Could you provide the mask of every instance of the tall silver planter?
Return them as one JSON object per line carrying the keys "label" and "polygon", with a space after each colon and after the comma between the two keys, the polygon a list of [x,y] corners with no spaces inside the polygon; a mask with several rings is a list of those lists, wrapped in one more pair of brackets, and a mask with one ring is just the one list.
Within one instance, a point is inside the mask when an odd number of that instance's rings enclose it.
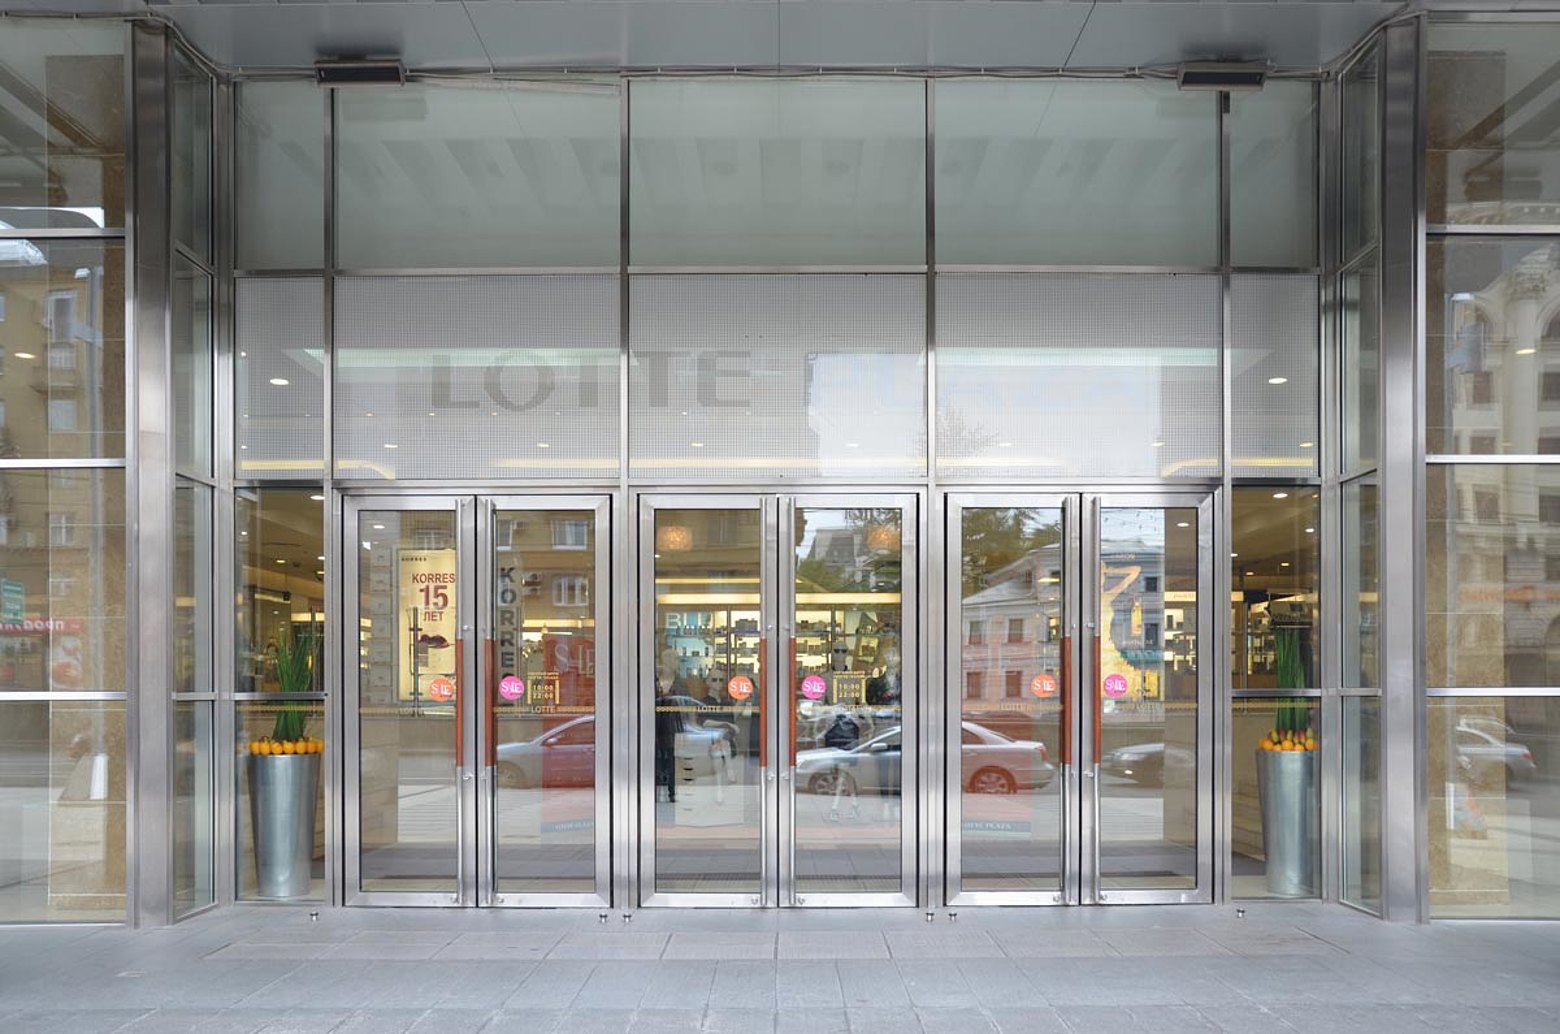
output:
{"label": "tall silver planter", "polygon": [[1266,885],[1269,893],[1282,897],[1308,897],[1317,895],[1317,751],[1270,751],[1258,749],[1256,755],[1264,852],[1266,860]]}
{"label": "tall silver planter", "polygon": [[248,755],[251,814],[259,898],[267,899],[302,898],[310,894],[321,754]]}

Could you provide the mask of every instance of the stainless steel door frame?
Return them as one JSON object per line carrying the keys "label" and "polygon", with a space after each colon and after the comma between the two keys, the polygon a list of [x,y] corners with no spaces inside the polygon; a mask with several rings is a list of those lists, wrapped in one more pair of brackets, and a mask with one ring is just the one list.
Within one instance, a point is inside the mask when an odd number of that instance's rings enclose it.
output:
{"label": "stainless steel door frame", "polygon": [[[479,645],[480,705],[473,709],[478,770],[477,904],[496,907],[609,907],[611,900],[612,767],[610,723],[604,718],[610,714],[613,631],[609,568],[611,553],[610,497],[600,494],[572,496],[546,495],[479,496],[476,501],[476,586],[479,591],[475,642]],[[493,646],[497,637],[494,590],[496,583],[495,516],[502,511],[587,511],[594,522],[592,597],[596,673],[593,704],[595,713],[594,840],[595,893],[499,892],[496,857],[501,833],[497,813],[498,780],[495,764],[498,728],[493,701],[496,691]]]}
{"label": "stainless steel door frame", "polygon": [[[1088,904],[1209,903],[1213,893],[1213,792],[1213,683],[1216,619],[1226,606],[1214,597],[1214,519],[1217,490],[1189,492],[1103,491],[1084,494],[1082,597],[1082,664],[1077,668],[1081,719],[1085,732],[1077,740],[1083,787],[1080,832],[1080,903]],[[1197,742],[1195,783],[1197,796],[1195,886],[1189,889],[1100,889],[1100,742],[1102,689],[1098,650],[1093,647],[1104,630],[1097,628],[1100,617],[1101,512],[1103,508],[1194,508],[1198,515],[1197,542]]]}
{"label": "stainless steel door frame", "polygon": [[[446,512],[455,515],[457,569],[469,569],[474,547],[474,500],[468,496],[399,495],[344,496],[342,533],[338,540],[343,561],[343,613],[345,620],[343,690],[343,766],[345,770],[344,845],[346,874],[344,901],[348,904],[441,907],[471,904],[476,900],[477,855],[474,836],[478,813],[475,773],[470,766],[476,757],[475,721],[458,720],[455,784],[457,790],[456,875],[454,892],[392,891],[365,891],[361,889],[362,811],[360,710],[362,694],[358,635],[361,625],[360,519],[363,512]],[[456,626],[459,630],[456,699],[463,704],[455,710],[460,719],[468,719],[472,709],[464,706],[477,684],[477,665],[471,634],[475,603],[473,578],[459,578],[456,587]]]}
{"label": "stainless steel door frame", "polygon": [[[1080,501],[1078,493],[968,493],[945,495],[946,528],[944,565],[945,619],[943,674],[945,691],[944,756],[946,760],[946,901],[951,905],[1008,905],[1045,906],[1077,904],[1080,898],[1078,814],[1081,809],[1079,775],[1073,752],[1083,729],[1079,706],[1080,584],[1082,579]],[[962,668],[962,616],[963,518],[966,508],[1040,508],[1061,510],[1063,517],[1063,662],[1066,667],[1059,692],[1064,712],[1058,767],[1062,782],[1058,858],[1060,885],[1057,891],[972,891],[963,889]]]}
{"label": "stainless steel door frame", "polygon": [[[774,577],[767,573],[775,570],[776,502],[772,495],[751,493],[679,494],[642,493],[635,497],[638,520],[637,580],[634,588],[638,632],[635,649],[634,681],[627,694],[640,750],[637,778],[639,845],[639,904],[643,907],[701,907],[724,908],[769,907],[776,904],[778,855],[775,825],[779,796],[774,760],[779,743],[777,724],[773,719],[776,710],[778,658]],[[760,625],[761,629],[759,694],[765,715],[762,752],[771,760],[761,770],[762,803],[759,833],[761,856],[760,880],[757,893],[657,891],[655,735],[653,695],[643,692],[655,677],[656,604],[655,599],[655,513],[661,509],[690,510],[748,510],[760,515]]]}
{"label": "stainless steel door frame", "polygon": [[[918,881],[916,803],[905,798],[921,790],[918,739],[920,686],[918,540],[920,495],[912,493],[875,493],[825,494],[806,493],[782,495],[778,503],[778,562],[774,579],[777,584],[779,629],[775,638],[782,666],[774,668],[777,703],[774,725],[779,738],[779,751],[772,755],[779,770],[779,901],[793,907],[915,907]],[[795,772],[795,708],[797,547],[795,518],[798,507],[826,509],[896,509],[900,512],[901,610],[901,661],[900,890],[891,892],[798,892],[796,869],[796,807],[798,790]]]}

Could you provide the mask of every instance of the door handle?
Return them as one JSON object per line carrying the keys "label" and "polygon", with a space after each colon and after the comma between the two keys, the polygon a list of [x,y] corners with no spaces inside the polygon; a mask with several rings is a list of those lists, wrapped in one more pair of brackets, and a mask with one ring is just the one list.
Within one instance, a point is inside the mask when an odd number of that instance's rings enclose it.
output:
{"label": "door handle", "polygon": [[1073,763],[1073,733],[1072,729],[1073,709],[1073,699],[1078,689],[1072,685],[1072,665],[1071,661],[1072,637],[1064,635],[1061,641],[1060,676],[1061,711],[1060,718],[1061,759],[1064,765],[1070,767]]}
{"label": "door handle", "polygon": [[1103,679],[1100,668],[1101,662],[1101,638],[1097,633],[1093,638],[1093,670],[1090,677],[1094,682],[1092,717],[1092,763],[1097,770],[1102,744],[1102,715],[1104,699]]}

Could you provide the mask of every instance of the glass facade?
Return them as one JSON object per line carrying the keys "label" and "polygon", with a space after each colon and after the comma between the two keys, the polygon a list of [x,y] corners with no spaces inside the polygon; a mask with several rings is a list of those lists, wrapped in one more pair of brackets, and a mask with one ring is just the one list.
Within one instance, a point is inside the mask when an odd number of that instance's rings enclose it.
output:
{"label": "glass facade", "polygon": [[[21,832],[0,851],[0,921],[121,920],[137,896],[174,919],[229,900],[635,906],[659,895],[725,895],[735,904],[1107,901],[1321,897],[1402,919],[1405,714],[1426,719],[1428,914],[1560,918],[1552,833],[1557,571],[1560,405],[1560,187],[1541,101],[1558,27],[1431,21],[1426,30],[1424,269],[1404,264],[1392,97],[1414,74],[1391,64],[1385,36],[1327,70],[1221,96],[1158,77],[924,74],[420,76],[396,88],[332,91],[283,75],[228,77],[159,28],[7,21],[0,48],[0,552],[0,826]],[[1423,441],[1392,424],[1411,339],[1423,327]],[[160,775],[168,800],[139,799],[130,763]],[[1424,509],[1403,527],[1402,492],[1419,477]],[[1080,758],[1096,766],[1089,800],[1073,788]]]}

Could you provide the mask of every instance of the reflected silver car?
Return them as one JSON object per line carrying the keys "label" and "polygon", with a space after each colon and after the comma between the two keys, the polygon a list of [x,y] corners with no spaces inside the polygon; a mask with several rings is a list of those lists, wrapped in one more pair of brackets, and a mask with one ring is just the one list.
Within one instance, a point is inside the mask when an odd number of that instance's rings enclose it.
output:
{"label": "reflected silver car", "polygon": [[[899,795],[902,783],[901,726],[895,726],[850,748],[826,747],[798,752],[796,764],[796,782],[801,791],[815,794],[856,793]],[[1045,745],[1033,740],[1016,740],[972,722],[962,722],[961,727],[961,751],[964,786],[971,793],[1007,794],[1043,788],[1053,780],[1056,767],[1050,763]]]}

